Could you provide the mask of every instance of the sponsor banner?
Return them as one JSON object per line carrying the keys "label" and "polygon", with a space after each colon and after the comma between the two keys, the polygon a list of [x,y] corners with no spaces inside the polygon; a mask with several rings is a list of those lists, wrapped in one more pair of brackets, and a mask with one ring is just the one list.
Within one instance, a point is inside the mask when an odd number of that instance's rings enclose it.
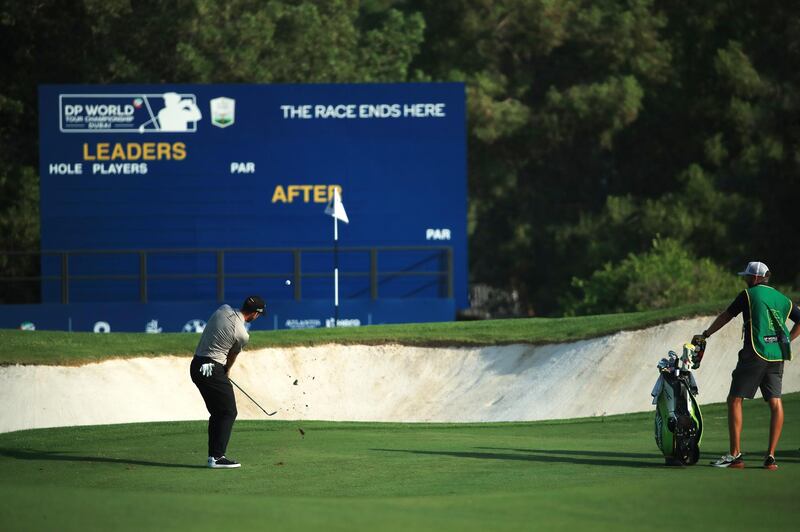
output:
{"label": "sponsor banner", "polygon": [[[79,332],[94,332],[99,334],[119,332],[164,333],[201,334],[210,315],[221,305],[213,302],[190,303],[90,303],[23,305],[0,305],[0,328],[25,330],[34,333],[38,330],[55,330]],[[456,313],[453,299],[421,299],[409,300],[345,301],[340,304],[338,327],[356,327],[374,324],[440,321],[452,321]],[[333,308],[331,304],[319,301],[297,302],[267,301],[267,313],[250,324],[250,331],[261,331],[283,329],[321,328],[334,326]],[[238,307],[238,303],[230,302],[231,306]]]}

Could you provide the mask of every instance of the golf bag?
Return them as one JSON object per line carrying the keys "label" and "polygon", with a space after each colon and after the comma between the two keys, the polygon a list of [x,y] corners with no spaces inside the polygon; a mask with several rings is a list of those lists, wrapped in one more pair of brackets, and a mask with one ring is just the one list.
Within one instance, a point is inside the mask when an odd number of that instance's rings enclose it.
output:
{"label": "golf bag", "polygon": [[698,368],[705,349],[705,339],[694,338],[694,343],[685,343],[681,357],[671,350],[668,357],[661,360],[657,366],[660,374],[652,393],[653,402],[656,406],[655,421],[655,439],[664,456],[667,465],[693,465],[699,460],[703,425],[702,415],[695,397],[698,393],[698,388],[691,370]]}

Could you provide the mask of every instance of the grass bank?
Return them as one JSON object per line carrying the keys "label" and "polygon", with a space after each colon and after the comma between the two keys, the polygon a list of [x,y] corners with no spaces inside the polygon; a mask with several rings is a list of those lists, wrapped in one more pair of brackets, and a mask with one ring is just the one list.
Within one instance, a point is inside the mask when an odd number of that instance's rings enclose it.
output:
{"label": "grass bank", "polygon": [[[715,302],[655,311],[563,318],[541,318],[388,325],[377,325],[353,328],[259,331],[252,331],[249,349],[270,347],[307,346],[329,343],[372,345],[395,344],[414,346],[478,346],[520,343],[539,344],[568,342],[610,334],[623,330],[635,330],[683,318],[714,314],[725,307],[726,302]],[[26,364],[74,365],[118,357],[176,355],[192,354],[197,344],[197,335],[188,333],[149,334],[141,333],[116,333],[104,334],[37,331],[0,330],[0,365]]]}

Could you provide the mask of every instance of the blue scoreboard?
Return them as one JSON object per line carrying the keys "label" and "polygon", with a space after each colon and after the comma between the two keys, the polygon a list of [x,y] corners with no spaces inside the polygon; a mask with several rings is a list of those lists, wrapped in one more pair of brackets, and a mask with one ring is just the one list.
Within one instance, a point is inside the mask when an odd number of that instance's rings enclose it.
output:
{"label": "blue scoreboard", "polygon": [[[140,301],[142,264],[136,257],[147,253],[148,302],[215,300],[219,287],[213,280],[220,267],[217,250],[225,250],[226,297],[233,305],[243,293],[262,293],[270,300],[294,300],[297,319],[310,315],[301,306],[332,298],[330,249],[333,244],[333,219],[322,212],[338,187],[350,224],[338,226],[343,300],[370,299],[369,280],[363,263],[372,251],[372,268],[380,272],[378,299],[403,300],[408,308],[432,298],[451,298],[451,308],[467,307],[465,92],[462,83],[401,84],[225,85],[44,85],[39,90],[41,199],[41,249],[43,275],[54,277],[64,273],[64,258],[55,252],[69,252],[69,303]],[[42,283],[43,301],[57,304],[64,296],[63,282],[53,278]],[[440,281],[422,274],[450,267],[449,292],[444,295]],[[449,254],[449,264],[427,258],[444,248]],[[302,294],[291,284],[299,266],[302,276]],[[411,321],[384,316],[375,322]]]}

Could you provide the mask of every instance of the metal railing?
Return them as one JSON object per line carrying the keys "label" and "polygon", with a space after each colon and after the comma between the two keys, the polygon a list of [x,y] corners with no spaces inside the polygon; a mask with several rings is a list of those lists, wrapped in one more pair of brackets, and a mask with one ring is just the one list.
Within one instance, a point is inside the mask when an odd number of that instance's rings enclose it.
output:
{"label": "metal railing", "polygon": [[[4,275],[0,275],[0,283],[57,281],[60,285],[60,302],[66,304],[70,302],[71,283],[75,281],[97,280],[127,281],[138,280],[139,302],[148,303],[150,281],[159,280],[215,279],[217,301],[225,301],[226,281],[234,279],[291,279],[293,287],[293,298],[297,301],[303,300],[303,280],[315,278],[333,278],[333,271],[303,271],[303,255],[309,253],[334,253],[334,247],[307,247],[302,248],[174,248],[107,250],[7,251],[1,254],[7,258],[18,256],[40,256],[39,264],[41,268],[44,257],[56,257],[59,272],[45,275]],[[405,277],[431,277],[441,285],[440,297],[453,298],[453,249],[449,246],[384,246],[380,247],[339,247],[338,252],[340,257],[355,254],[367,254],[369,267],[365,270],[340,270],[340,277],[369,277],[369,297],[374,300],[379,299],[381,285],[393,279]],[[81,256],[105,256],[109,255],[133,256],[138,262],[138,272],[134,274],[71,274],[71,259]],[[226,272],[226,259],[234,254],[259,254],[291,254],[293,267],[291,272]],[[216,262],[215,271],[207,273],[149,273],[150,259],[156,255],[179,255],[212,255]],[[400,270],[390,271],[379,271],[379,259],[382,253],[430,252],[429,256]],[[439,260],[443,267],[435,270],[423,270],[417,269],[432,260]],[[48,266],[45,270],[56,269]]]}

